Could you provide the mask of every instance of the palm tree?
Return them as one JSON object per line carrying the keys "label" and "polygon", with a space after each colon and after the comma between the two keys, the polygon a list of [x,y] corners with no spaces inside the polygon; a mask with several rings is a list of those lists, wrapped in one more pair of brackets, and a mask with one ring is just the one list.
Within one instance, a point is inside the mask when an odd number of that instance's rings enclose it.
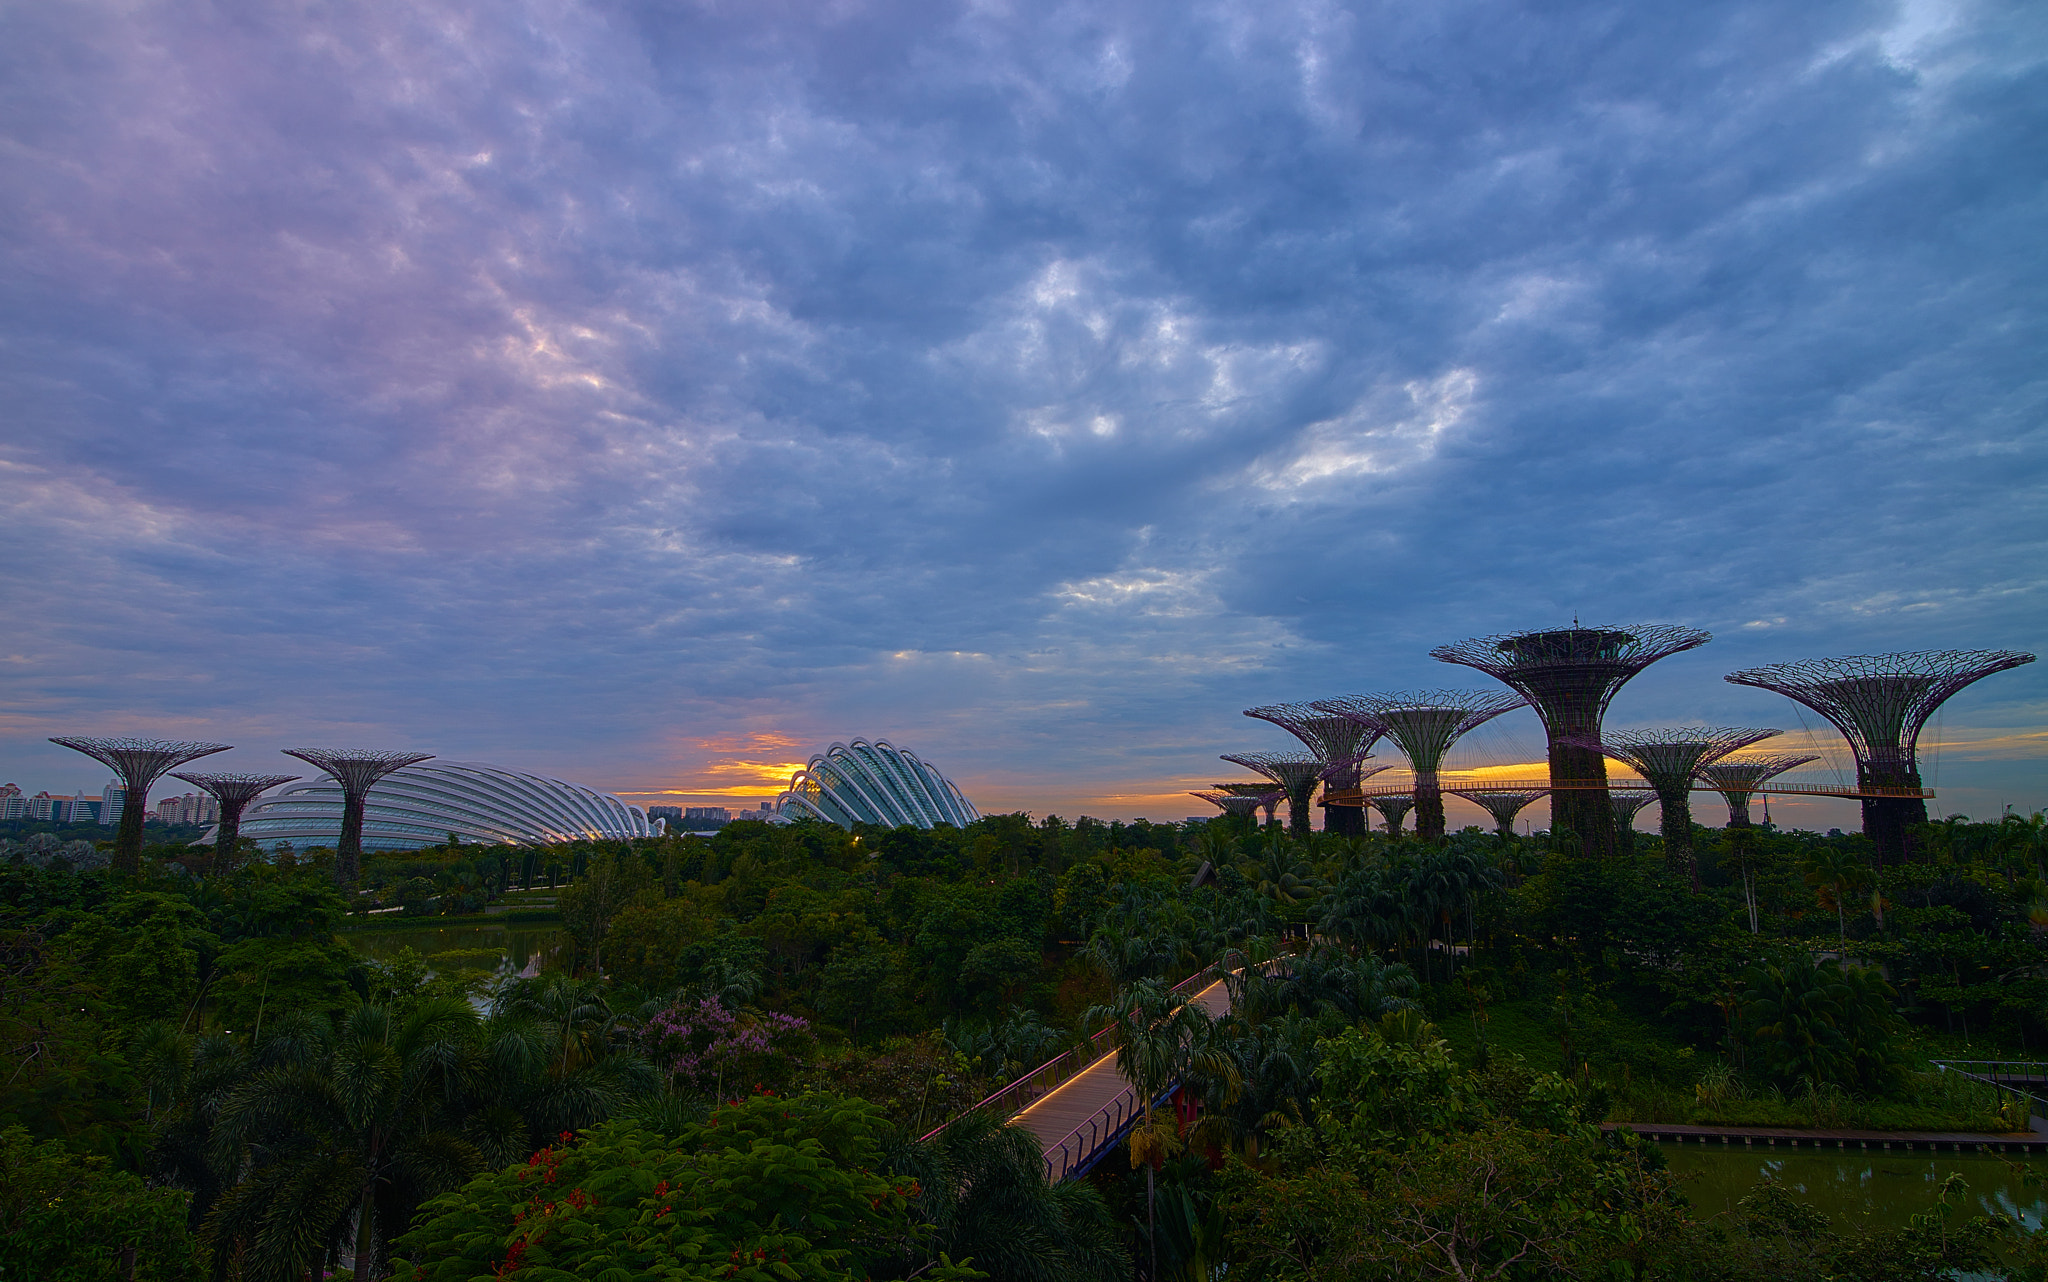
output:
{"label": "palm tree", "polygon": [[498,994],[486,1032],[487,1053],[511,1082],[518,1083],[517,1106],[529,1125],[531,1140],[588,1127],[660,1088],[660,1075],[627,1045],[627,1020],[612,1008],[603,982],[550,972],[535,979],[517,982]]}
{"label": "palm tree", "polygon": [[1805,862],[1804,883],[1815,888],[1824,906],[1832,906],[1838,914],[1838,936],[1846,941],[1846,920],[1844,904],[1850,892],[1870,886],[1871,870],[1853,851],[1839,847],[1818,847],[1809,854]]}
{"label": "palm tree", "polygon": [[423,1199],[456,1186],[485,1166],[483,1154],[459,1133],[465,1064],[478,1021],[466,1004],[451,1000],[424,1002],[402,1021],[388,1006],[360,1006],[327,1038],[309,1024],[310,1056],[295,1056],[250,1075],[221,1102],[212,1140],[217,1165],[242,1171],[242,1179],[215,1204],[206,1225],[218,1269],[239,1251],[245,1278],[282,1280],[304,1275],[354,1211],[354,1278],[367,1282],[380,1239],[402,1226]]}
{"label": "palm tree", "polygon": [[928,1144],[904,1143],[887,1158],[892,1174],[912,1176],[918,1181],[917,1211],[934,1230],[926,1259],[902,1261],[904,1275],[922,1271],[940,1251],[958,1262],[969,1259],[994,1282],[1120,1282],[1130,1276],[1130,1261],[1108,1210],[1093,1184],[1077,1180],[1048,1186],[1043,1155],[1034,1136],[987,1113],[969,1113],[957,1119]]}
{"label": "palm tree", "polygon": [[[1090,1027],[1106,1022],[1118,1029],[1117,1068],[1136,1094],[1142,1118],[1132,1137],[1132,1161],[1144,1163],[1147,1173],[1148,1234],[1155,1220],[1154,1157],[1164,1155],[1154,1151],[1162,1139],[1153,1116],[1158,1101],[1185,1078],[1195,1075],[1225,1083],[1228,1090],[1236,1089],[1236,1066],[1215,1035],[1214,1021],[1200,1008],[1155,980],[1144,980],[1120,989],[1112,1003],[1089,1008],[1083,1020]],[[1150,1276],[1157,1275],[1155,1258]]]}

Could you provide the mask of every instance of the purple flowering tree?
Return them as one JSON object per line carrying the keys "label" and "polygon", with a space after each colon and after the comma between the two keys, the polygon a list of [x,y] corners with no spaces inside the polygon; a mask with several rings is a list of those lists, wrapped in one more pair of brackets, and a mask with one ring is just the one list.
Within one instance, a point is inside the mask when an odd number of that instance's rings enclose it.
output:
{"label": "purple flowering tree", "polygon": [[713,997],[691,1002],[680,1002],[649,1019],[643,1034],[650,1060],[670,1074],[679,1088],[709,1094],[719,1100],[784,1083],[802,1064],[802,1055],[812,1044],[810,1022],[799,1017],[775,1012],[730,1009]]}

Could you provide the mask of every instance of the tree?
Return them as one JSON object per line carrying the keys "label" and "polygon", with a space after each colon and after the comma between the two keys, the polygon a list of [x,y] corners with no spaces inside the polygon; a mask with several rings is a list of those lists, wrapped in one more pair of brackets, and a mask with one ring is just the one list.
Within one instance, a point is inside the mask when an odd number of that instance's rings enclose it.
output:
{"label": "tree", "polygon": [[[913,1177],[881,1175],[880,1116],[869,1104],[833,1096],[807,1095],[790,1099],[753,1099],[724,1108],[666,1138],[624,1121],[607,1123],[537,1152],[525,1163],[483,1175],[426,1205],[421,1223],[397,1243],[402,1274],[431,1282],[469,1282],[476,1277],[653,1278],[693,1282],[846,1282],[869,1275],[871,1264],[923,1235],[910,1210],[923,1191]],[[977,1275],[942,1258],[924,1276],[944,1282],[965,1282]]]}
{"label": "tree", "polygon": [[1896,994],[1875,969],[1846,969],[1833,959],[1817,962],[1803,953],[1755,963],[1744,972],[1738,1022],[1751,1048],[1750,1064],[1781,1082],[1817,1089],[1825,1085],[1876,1086],[1895,1070],[1896,1057],[1890,1042],[1895,1022],[1889,1003]]}
{"label": "tree", "polygon": [[223,1101],[212,1139],[247,1174],[217,1202],[205,1226],[217,1267],[239,1254],[245,1278],[295,1279],[315,1264],[335,1232],[353,1213],[354,1277],[360,1282],[370,1279],[381,1226],[402,1227],[418,1200],[457,1185],[483,1165],[481,1152],[459,1133],[455,1104],[465,1095],[462,1069],[477,1020],[465,1003],[446,1001],[425,1004],[402,1021],[387,1007],[367,1005],[354,1010],[329,1036],[314,1035],[298,1054],[252,1075]]}
{"label": "tree", "polygon": [[928,1262],[946,1258],[968,1262],[997,1282],[1119,1282],[1130,1277],[1130,1260],[1098,1191],[1085,1180],[1047,1185],[1043,1155],[1033,1135],[986,1113],[971,1113],[954,1121],[928,1144],[908,1146],[888,1162],[897,1175],[914,1177],[921,1191],[914,1201],[915,1212],[933,1227],[917,1256],[898,1263],[904,1273],[913,1273]]}
{"label": "tree", "polygon": [[1838,937],[1846,941],[1846,919],[1844,905],[1854,891],[1868,888],[1871,883],[1871,869],[1854,851],[1840,846],[1820,845],[1810,850],[1804,861],[1804,879],[1806,884],[1816,889],[1823,905],[1834,908],[1838,917]]}
{"label": "tree", "polygon": [[0,1129],[0,1278],[60,1282],[195,1282],[202,1276],[193,1239],[186,1225],[185,1195],[175,1189],[150,1189],[133,1174],[109,1169],[107,1158],[69,1153],[56,1141],[35,1142],[22,1127]]}
{"label": "tree", "polygon": [[581,953],[587,953],[591,972],[602,975],[602,947],[616,917],[641,894],[652,889],[653,876],[644,861],[635,856],[619,857],[606,851],[591,859],[575,883],[560,893],[559,904],[566,929]]}

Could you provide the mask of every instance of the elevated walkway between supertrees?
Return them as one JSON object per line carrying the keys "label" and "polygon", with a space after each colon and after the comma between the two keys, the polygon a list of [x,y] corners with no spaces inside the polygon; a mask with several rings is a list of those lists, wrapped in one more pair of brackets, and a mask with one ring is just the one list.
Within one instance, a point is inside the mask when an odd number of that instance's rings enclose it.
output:
{"label": "elevated walkway between supertrees", "polygon": [[[1445,792],[1461,793],[1479,791],[1488,792],[1594,790],[1648,786],[1625,778],[1600,781],[1571,780],[1555,782],[1545,778],[1502,779],[1480,778],[1465,780],[1445,776],[1442,786]],[[1909,798],[1932,799],[1936,794],[1930,789],[1872,787],[1791,785],[1767,782],[1752,789],[1753,794],[1812,796],[1854,799],[1873,798]],[[1333,799],[1333,804],[1362,804],[1380,796],[1400,796],[1413,791],[1412,783],[1396,782],[1378,786],[1361,787]],[[1713,784],[1695,779],[1691,791],[1716,792],[1721,791]]]}

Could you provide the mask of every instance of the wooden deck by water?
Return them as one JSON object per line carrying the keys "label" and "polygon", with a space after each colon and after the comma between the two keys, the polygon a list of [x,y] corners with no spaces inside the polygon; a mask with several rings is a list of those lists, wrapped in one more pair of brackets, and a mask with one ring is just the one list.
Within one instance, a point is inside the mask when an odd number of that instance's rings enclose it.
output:
{"label": "wooden deck by water", "polygon": [[[1095,1154],[1095,1149],[1139,1111],[1134,1091],[1117,1070],[1115,1052],[1106,1053],[1071,1078],[1018,1113],[1010,1122],[1033,1133],[1047,1156],[1048,1178],[1055,1183]],[[1227,983],[1219,978],[1188,999],[1213,1018],[1228,1012],[1231,1006]]]}
{"label": "wooden deck by water", "polygon": [[1821,1150],[1907,1150],[1967,1152],[2048,1153],[2048,1135],[2026,1132],[2002,1134],[1986,1133],[1899,1132],[1842,1129],[1744,1128],[1637,1122],[1603,1123],[1603,1130],[1626,1126],[1645,1138],[1666,1142],[1716,1144],[1728,1146],[1806,1148]]}

